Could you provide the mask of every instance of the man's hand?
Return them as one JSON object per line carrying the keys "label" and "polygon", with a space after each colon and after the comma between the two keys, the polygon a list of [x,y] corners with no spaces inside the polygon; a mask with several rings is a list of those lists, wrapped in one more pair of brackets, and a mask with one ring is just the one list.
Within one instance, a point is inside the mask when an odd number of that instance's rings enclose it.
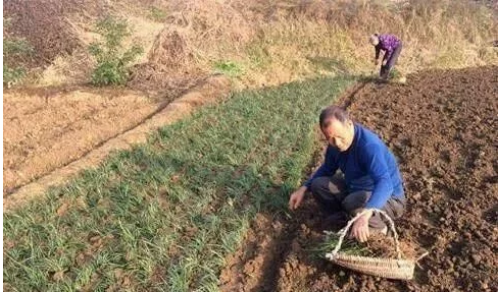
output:
{"label": "man's hand", "polygon": [[355,221],[351,230],[351,237],[355,238],[360,242],[364,242],[368,240],[369,236],[369,226],[368,224],[371,217],[373,213],[373,211],[365,212],[367,210],[363,210],[360,212],[364,212],[366,213]]}
{"label": "man's hand", "polygon": [[303,200],[306,190],[307,192],[307,187],[303,186],[301,187],[293,193],[291,194],[289,202],[289,208],[292,210],[294,210],[299,207],[299,206]]}

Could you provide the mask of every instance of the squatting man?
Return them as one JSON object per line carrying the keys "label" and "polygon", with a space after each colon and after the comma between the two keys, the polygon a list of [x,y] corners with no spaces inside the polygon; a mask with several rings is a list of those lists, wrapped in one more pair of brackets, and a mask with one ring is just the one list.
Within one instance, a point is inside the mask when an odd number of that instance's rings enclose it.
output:
{"label": "squatting man", "polygon": [[[324,162],[303,186],[291,194],[289,201],[289,208],[293,210],[298,208],[304,199],[306,191],[310,191],[327,218],[322,221],[331,229],[338,229],[343,227],[347,222],[349,218],[361,212],[366,213],[353,223],[350,236],[361,242],[366,241],[372,233],[387,233],[387,227],[380,214],[371,210],[373,208],[385,211],[393,219],[401,217],[405,209],[405,198],[402,179],[395,157],[386,145],[376,134],[352,120],[344,109],[336,106],[329,106],[322,111],[319,118],[319,125],[328,143]],[[339,170],[344,174],[335,174]]]}

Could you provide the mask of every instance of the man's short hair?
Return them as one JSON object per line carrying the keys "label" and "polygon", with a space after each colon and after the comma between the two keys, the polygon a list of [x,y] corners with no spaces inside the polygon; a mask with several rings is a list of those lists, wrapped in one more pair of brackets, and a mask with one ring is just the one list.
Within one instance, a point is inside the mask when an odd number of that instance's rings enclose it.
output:
{"label": "man's short hair", "polygon": [[348,112],[344,109],[338,106],[330,106],[324,109],[323,109],[320,115],[319,123],[321,128],[324,129],[330,126],[332,119],[335,119],[342,123],[345,123],[350,120],[350,118]]}

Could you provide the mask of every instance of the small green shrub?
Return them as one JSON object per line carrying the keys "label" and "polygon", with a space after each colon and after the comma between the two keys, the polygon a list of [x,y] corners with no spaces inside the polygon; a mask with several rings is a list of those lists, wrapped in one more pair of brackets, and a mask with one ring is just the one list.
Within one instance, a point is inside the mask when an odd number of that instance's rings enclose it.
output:
{"label": "small green shrub", "polygon": [[[29,55],[33,53],[33,48],[25,39],[21,38],[13,37],[9,36],[4,31],[3,38],[3,84],[9,87],[19,82],[26,75],[26,71],[24,67],[19,66],[13,67],[7,64],[10,58],[18,56]],[[4,20],[4,30],[7,29],[10,25],[11,20],[8,18]]]}
{"label": "small green shrub", "polygon": [[149,15],[151,19],[157,22],[161,22],[165,21],[167,16],[166,12],[156,7],[152,6],[150,9],[150,15]]}
{"label": "small green shrub", "polygon": [[97,65],[92,74],[92,84],[99,86],[114,84],[121,85],[125,84],[128,78],[128,73],[127,66],[139,55],[143,52],[142,46],[134,45],[123,53],[122,46],[123,39],[131,34],[124,20],[108,17],[97,24],[97,32],[103,36],[105,42],[93,42],[89,47],[89,53],[97,59]]}
{"label": "small green shrub", "polygon": [[3,51],[4,56],[8,56],[23,55],[31,54],[33,52],[33,48],[32,47],[25,39],[21,38],[14,38],[4,37],[3,42]]}
{"label": "small green shrub", "polygon": [[3,84],[7,86],[8,88],[12,86],[14,84],[18,82],[24,77],[26,73],[25,69],[21,67],[13,68],[10,67],[4,64],[3,67]]}

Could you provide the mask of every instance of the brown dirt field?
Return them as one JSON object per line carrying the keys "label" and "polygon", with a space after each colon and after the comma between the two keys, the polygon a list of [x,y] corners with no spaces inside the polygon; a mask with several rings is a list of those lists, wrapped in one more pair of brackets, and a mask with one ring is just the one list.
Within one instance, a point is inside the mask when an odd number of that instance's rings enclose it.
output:
{"label": "brown dirt field", "polygon": [[[134,92],[123,89],[90,89],[76,88],[64,90],[57,88],[43,91],[39,89],[11,92],[7,95],[9,103],[4,102],[4,190],[3,207],[5,211],[21,206],[43,194],[52,186],[64,184],[79,172],[97,165],[101,162],[113,151],[130,149],[134,145],[146,142],[151,132],[163,126],[171,124],[188,115],[199,107],[220,101],[229,96],[231,89],[231,81],[222,75],[214,75],[204,79],[173,101],[166,100],[159,104],[155,104]],[[30,101],[29,97],[36,101],[28,105],[22,102]],[[39,101],[44,100],[45,104]]]}
{"label": "brown dirt field", "polygon": [[[314,202],[309,198],[290,220],[278,212],[265,212],[258,216],[240,249],[226,259],[227,264],[220,277],[221,290],[250,291],[498,291],[498,239],[497,222],[498,217],[497,126],[497,66],[453,71],[433,71],[409,76],[407,85],[378,85],[369,83],[355,93],[349,108],[354,118],[380,135],[388,144],[400,161],[400,168],[404,178],[409,206],[405,217],[396,223],[401,240],[413,242],[430,253],[420,261],[421,268],[416,268],[414,281],[394,281],[362,275],[346,270],[313,255],[311,250],[322,239],[321,218]],[[317,166],[320,156],[316,156],[312,164]]]}
{"label": "brown dirt field", "polygon": [[141,123],[145,118],[156,110],[160,106],[137,92],[126,90],[108,90],[85,88],[84,87],[69,90],[59,89],[41,89],[18,91],[5,91],[4,96],[4,137],[4,160],[3,171],[4,184],[3,188],[4,194],[12,192],[16,188],[71,162],[79,158],[103,142]]}

